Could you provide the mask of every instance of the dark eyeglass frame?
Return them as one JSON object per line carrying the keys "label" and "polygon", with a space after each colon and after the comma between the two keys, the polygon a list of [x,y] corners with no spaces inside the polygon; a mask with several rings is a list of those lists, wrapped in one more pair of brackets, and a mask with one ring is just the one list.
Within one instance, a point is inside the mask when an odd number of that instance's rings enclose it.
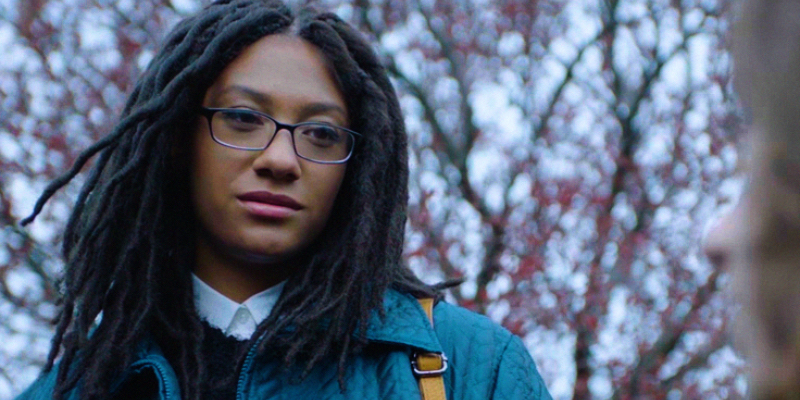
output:
{"label": "dark eyeglass frame", "polygon": [[[352,156],[358,141],[364,136],[359,133],[336,125],[319,122],[303,122],[295,124],[282,123],[269,115],[255,110],[240,108],[216,108],[200,107],[200,114],[205,117],[208,123],[209,133],[214,141],[223,146],[240,150],[249,151],[262,151],[268,148],[274,140],[280,130],[285,129],[289,132],[292,140],[292,145],[295,155],[303,159],[313,162],[323,164],[342,164],[347,162]],[[267,119],[271,121],[275,124],[275,131],[266,145],[260,148],[236,146],[219,140],[213,133],[212,121],[213,117],[218,112],[228,112],[247,113],[259,116]],[[321,125],[337,129],[343,131],[352,136],[352,145],[345,159],[332,161],[317,160],[306,157],[298,153],[294,132],[296,128],[310,125],[314,126]]]}

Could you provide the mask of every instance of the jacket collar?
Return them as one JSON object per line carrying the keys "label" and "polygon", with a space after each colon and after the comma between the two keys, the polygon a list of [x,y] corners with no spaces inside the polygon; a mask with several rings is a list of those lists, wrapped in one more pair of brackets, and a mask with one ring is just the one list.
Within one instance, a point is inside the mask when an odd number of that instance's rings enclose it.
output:
{"label": "jacket collar", "polygon": [[126,379],[128,379],[130,374],[135,374],[148,369],[155,375],[158,383],[158,394],[157,398],[163,400],[177,400],[181,399],[180,390],[177,377],[173,369],[165,357],[162,351],[153,338],[148,335],[145,339],[139,342],[134,353],[134,361],[126,370],[123,376],[118,378],[112,385],[112,393],[117,390],[120,384]]}
{"label": "jacket collar", "polygon": [[[409,294],[389,289],[385,292],[383,308],[385,315],[381,318],[379,310],[374,311],[368,323],[366,339],[373,342],[394,344],[408,346],[429,352],[441,353],[443,349],[429,320],[418,300]],[[134,359],[160,366],[167,366],[168,364],[157,344],[149,338],[139,343]]]}
{"label": "jacket collar", "polygon": [[389,289],[384,296],[384,310],[385,314],[382,319],[378,311],[374,312],[369,322],[366,334],[367,341],[405,345],[413,347],[429,352],[442,352],[442,347],[428,318],[417,299],[408,294]]}

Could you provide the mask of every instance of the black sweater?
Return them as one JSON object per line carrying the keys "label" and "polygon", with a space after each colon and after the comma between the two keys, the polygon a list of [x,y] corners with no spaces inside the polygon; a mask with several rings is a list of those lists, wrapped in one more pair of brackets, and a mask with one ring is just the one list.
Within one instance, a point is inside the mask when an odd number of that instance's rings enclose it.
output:
{"label": "black sweater", "polygon": [[206,377],[201,385],[202,393],[200,397],[204,400],[231,400],[236,398],[237,377],[237,357],[247,344],[247,341],[242,341],[226,335],[219,329],[211,326],[203,319],[204,338],[202,346],[202,357],[205,363],[206,371]]}

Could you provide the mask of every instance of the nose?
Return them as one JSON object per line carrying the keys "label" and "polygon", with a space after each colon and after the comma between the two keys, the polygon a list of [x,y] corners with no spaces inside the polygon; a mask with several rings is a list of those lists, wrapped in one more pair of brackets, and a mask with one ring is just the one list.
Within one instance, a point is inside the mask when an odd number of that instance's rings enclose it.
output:
{"label": "nose", "polygon": [[727,222],[728,216],[725,216],[717,222],[710,230],[705,238],[704,251],[710,261],[718,267],[722,267],[727,264],[726,260],[730,257],[730,236],[725,227],[730,224]]}
{"label": "nose", "polygon": [[704,244],[704,250],[710,261],[718,267],[723,268],[729,267],[733,258],[738,256],[738,252],[746,246],[744,234],[744,206],[741,201],[736,207],[717,221],[707,233]]}
{"label": "nose", "polygon": [[280,129],[275,134],[271,142],[258,156],[253,162],[253,168],[259,176],[268,176],[279,180],[292,181],[300,178],[301,170],[299,160],[294,150],[291,133],[285,129]]}

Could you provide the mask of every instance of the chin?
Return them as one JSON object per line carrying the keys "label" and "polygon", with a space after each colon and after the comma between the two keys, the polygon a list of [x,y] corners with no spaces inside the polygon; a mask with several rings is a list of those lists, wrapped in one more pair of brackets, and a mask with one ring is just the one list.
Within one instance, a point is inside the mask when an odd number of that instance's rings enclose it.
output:
{"label": "chin", "polygon": [[233,244],[224,246],[223,251],[231,259],[242,263],[251,264],[270,264],[281,263],[292,259],[299,255],[304,247],[298,246],[284,246],[277,243],[268,243],[251,241],[247,241],[242,245]]}
{"label": "chin", "polygon": [[241,264],[262,265],[280,263],[284,262],[293,258],[299,253],[299,249],[284,244],[279,242],[269,242],[265,243],[264,237],[269,237],[266,235],[232,235],[233,237],[225,238],[214,234],[206,230],[202,240],[208,247],[222,259],[226,259],[230,262]]}
{"label": "chin", "polygon": [[295,253],[270,253],[258,251],[239,249],[231,249],[229,252],[233,259],[239,260],[241,262],[249,264],[271,264],[283,262],[294,257]]}

